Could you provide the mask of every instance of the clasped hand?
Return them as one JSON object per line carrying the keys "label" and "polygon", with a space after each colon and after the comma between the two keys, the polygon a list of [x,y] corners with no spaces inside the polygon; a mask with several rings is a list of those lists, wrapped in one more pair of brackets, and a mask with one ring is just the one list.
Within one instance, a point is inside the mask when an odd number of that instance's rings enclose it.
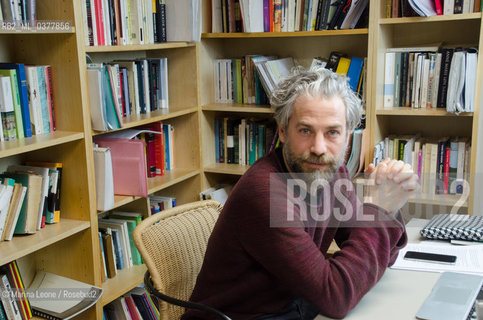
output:
{"label": "clasped hand", "polygon": [[413,171],[410,165],[402,161],[394,160],[387,158],[376,166],[372,164],[364,171],[367,179],[367,192],[365,202],[374,204],[388,211],[393,213],[402,208],[409,198],[420,190],[420,186],[418,181],[418,177]]}

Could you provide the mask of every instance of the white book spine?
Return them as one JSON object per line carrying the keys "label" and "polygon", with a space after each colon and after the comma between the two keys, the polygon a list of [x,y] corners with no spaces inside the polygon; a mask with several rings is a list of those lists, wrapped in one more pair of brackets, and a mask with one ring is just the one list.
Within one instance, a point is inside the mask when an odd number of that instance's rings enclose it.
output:
{"label": "white book spine", "polygon": [[214,68],[213,72],[214,74],[214,79],[213,83],[214,89],[214,99],[215,103],[221,103],[221,99],[220,92],[221,94],[220,77],[220,72],[221,68],[220,61],[218,58],[217,60],[215,60],[213,64]]}
{"label": "white book spine", "polygon": [[33,127],[33,134],[37,135],[42,133],[42,119],[40,115],[41,113],[40,97],[39,92],[39,87],[37,75],[37,68],[34,66],[26,66],[26,77],[28,85],[29,95],[29,106],[31,123]]}
{"label": "white book spine", "polygon": [[429,58],[425,57],[423,61],[421,84],[421,91],[420,108],[426,108],[427,106],[428,91],[429,75],[429,65],[430,63]]}
{"label": "white book spine", "polygon": [[22,320],[20,312],[17,305],[14,300],[14,294],[11,287],[6,275],[0,275],[1,279],[0,280],[0,293],[2,304],[6,313],[8,320]]}
{"label": "white book spine", "polygon": [[395,52],[385,52],[385,65],[384,88],[384,105],[383,103],[384,108],[392,108],[394,104],[394,91],[395,85],[394,80],[395,64],[395,60],[396,56]]}
{"label": "white book spine", "polygon": [[443,14],[445,15],[449,15],[454,13],[454,0],[444,0],[443,9]]}

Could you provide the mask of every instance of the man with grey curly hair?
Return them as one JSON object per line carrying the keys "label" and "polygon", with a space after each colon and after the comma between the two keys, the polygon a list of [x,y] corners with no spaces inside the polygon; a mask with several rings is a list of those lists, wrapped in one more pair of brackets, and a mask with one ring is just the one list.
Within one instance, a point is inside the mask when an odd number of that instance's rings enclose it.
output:
{"label": "man with grey curly hair", "polygon": [[[350,89],[346,78],[324,69],[305,70],[299,67],[275,89],[270,100],[275,112],[279,136],[283,145],[254,163],[240,179],[233,189],[215,226],[209,241],[204,261],[191,300],[203,303],[222,311],[232,319],[281,320],[313,320],[319,313],[336,318],[343,318],[377,282],[382,276],[386,268],[394,262],[399,251],[408,242],[399,210],[411,195],[418,190],[417,177],[409,166],[400,161],[386,159],[376,167],[369,165],[365,173],[375,182],[370,186],[364,204],[358,199],[343,160],[350,133],[359,123],[362,112],[360,100]],[[190,310],[181,319],[216,319],[204,313]],[[341,249],[332,256],[326,257],[327,250],[334,239]]]}

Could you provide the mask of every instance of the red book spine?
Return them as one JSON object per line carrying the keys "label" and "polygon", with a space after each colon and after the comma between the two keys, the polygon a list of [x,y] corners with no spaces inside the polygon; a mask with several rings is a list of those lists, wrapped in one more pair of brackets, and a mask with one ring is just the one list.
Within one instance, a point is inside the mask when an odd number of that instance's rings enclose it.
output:
{"label": "red book spine", "polygon": [[93,0],[95,1],[96,23],[97,37],[98,41],[98,45],[105,45],[104,28],[103,18],[102,4],[102,0]]}
{"label": "red book spine", "polygon": [[135,320],[143,320],[140,315],[139,311],[136,306],[131,296],[124,296],[125,299],[127,307],[132,319]]}
{"label": "red book spine", "polygon": [[435,0],[435,7],[437,15],[443,15],[443,7],[441,1],[442,0]]}
{"label": "red book spine", "polygon": [[154,133],[146,133],[145,137],[146,137],[147,162],[147,176],[150,177],[155,177],[156,175],[156,163],[155,142],[155,138]]}
{"label": "red book spine", "polygon": [[274,7],[273,0],[269,0],[269,31],[272,32],[274,31]]}
{"label": "red book spine", "polygon": [[52,66],[49,65],[45,66],[45,79],[47,91],[47,95],[50,124],[50,132],[56,131],[55,130],[55,121],[54,110],[53,97],[52,78],[51,67]]}
{"label": "red book spine", "polygon": [[443,192],[444,194],[448,194],[449,186],[449,167],[450,153],[450,149],[448,146],[445,150],[445,154],[444,171],[444,183]]}

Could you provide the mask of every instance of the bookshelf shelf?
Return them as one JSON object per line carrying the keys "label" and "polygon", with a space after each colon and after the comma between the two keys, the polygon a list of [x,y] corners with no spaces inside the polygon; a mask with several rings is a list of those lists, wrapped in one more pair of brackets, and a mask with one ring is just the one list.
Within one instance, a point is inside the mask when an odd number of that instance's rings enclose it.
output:
{"label": "bookshelf shelf", "polygon": [[[452,206],[456,205],[459,200],[464,196],[460,194],[454,195],[424,195],[424,194],[417,197],[410,198],[408,201],[411,203],[415,203],[428,204],[446,206]],[[467,201],[463,201],[461,207],[468,207],[468,203]]]}
{"label": "bookshelf shelf", "polygon": [[272,114],[273,110],[267,106],[257,106],[245,104],[209,104],[202,107],[202,111],[212,111],[229,112],[252,113],[261,113]]}
{"label": "bookshelf shelf", "polygon": [[360,35],[368,35],[368,28],[362,28],[358,29],[336,30],[312,31],[285,32],[271,32],[249,33],[203,33],[201,38],[207,39],[240,38],[277,38],[300,37],[309,37],[332,36],[337,36]]}
{"label": "bookshelf shelf", "polygon": [[408,108],[404,107],[395,108],[379,109],[376,110],[376,115],[392,115],[397,116],[401,115],[408,116],[433,116],[456,117],[469,117],[473,116],[473,112],[467,112],[459,114],[459,115],[452,113],[447,112],[445,109],[436,108],[420,109]]}
{"label": "bookshelf shelf", "polygon": [[126,268],[122,270],[118,270],[118,272],[116,276],[110,279],[107,279],[102,285],[103,293],[101,298],[99,302],[101,306],[104,306],[111,302],[117,298],[124,293],[129,291],[143,282],[145,271],[146,273],[147,267],[144,264],[140,265],[136,265],[130,268]]}
{"label": "bookshelf shelf", "polygon": [[250,166],[249,165],[231,164],[221,163],[217,163],[215,164],[209,165],[203,168],[204,172],[213,173],[223,174],[238,175],[243,175]]}
{"label": "bookshelf shelf", "polygon": [[479,12],[479,13],[458,14],[448,15],[439,15],[427,17],[415,17],[393,18],[386,18],[380,19],[379,23],[382,25],[393,24],[397,24],[420,23],[443,22],[451,22],[457,20],[476,20],[481,19],[483,13]]}
{"label": "bookshelf shelf", "polygon": [[81,221],[61,218],[60,223],[44,226],[46,227],[31,235],[14,236],[11,241],[5,241],[0,243],[0,266],[19,258],[27,255],[52,244],[90,228],[90,221]]}
{"label": "bookshelf shelf", "polygon": [[20,140],[8,141],[0,142],[0,158],[6,157],[14,155],[41,149],[53,146],[60,145],[65,143],[83,139],[85,134],[81,132],[56,131],[48,134],[39,135],[35,135],[31,137]]}
{"label": "bookshelf shelf", "polygon": [[196,169],[180,169],[176,168],[165,172],[165,176],[159,176],[151,178],[148,178],[148,193],[151,194],[174,185],[184,181],[200,174],[200,170]]}
{"label": "bookshelf shelf", "polygon": [[99,46],[91,47],[93,46],[86,47],[86,52],[89,53],[107,52],[108,53],[118,52],[141,51],[147,51],[168,49],[172,49],[190,47],[194,47],[195,44],[187,42],[170,42],[166,43],[149,44],[137,45],[130,45],[108,46]]}
{"label": "bookshelf shelf", "polygon": [[[161,109],[145,114],[131,115],[123,118],[123,127],[119,129],[108,131],[111,132],[120,131],[125,129],[132,128],[151,123],[171,119],[190,114],[194,114],[198,111],[198,107],[193,107],[185,109],[176,111],[170,111],[165,109]],[[109,133],[107,132],[100,132],[94,131],[92,134],[92,136]]]}

